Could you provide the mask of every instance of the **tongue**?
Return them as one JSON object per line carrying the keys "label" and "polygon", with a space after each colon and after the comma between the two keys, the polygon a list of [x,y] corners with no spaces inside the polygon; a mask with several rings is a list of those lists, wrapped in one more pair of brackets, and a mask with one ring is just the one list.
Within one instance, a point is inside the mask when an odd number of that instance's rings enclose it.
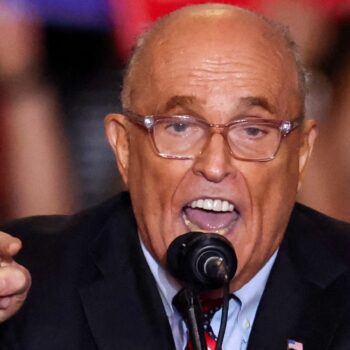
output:
{"label": "tongue", "polygon": [[237,218],[237,212],[214,212],[196,208],[195,209],[188,207],[185,209],[185,213],[189,221],[196,225],[205,230],[215,230],[227,227]]}

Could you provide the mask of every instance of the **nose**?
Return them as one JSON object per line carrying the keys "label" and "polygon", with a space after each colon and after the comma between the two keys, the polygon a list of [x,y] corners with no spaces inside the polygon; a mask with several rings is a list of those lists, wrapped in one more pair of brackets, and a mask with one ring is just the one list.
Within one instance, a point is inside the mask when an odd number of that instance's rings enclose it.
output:
{"label": "nose", "polygon": [[203,176],[210,182],[218,183],[222,181],[229,175],[235,172],[235,170],[232,164],[232,158],[225,140],[222,134],[216,134],[213,134],[202,151],[202,153],[195,158],[193,166],[193,172],[197,175]]}

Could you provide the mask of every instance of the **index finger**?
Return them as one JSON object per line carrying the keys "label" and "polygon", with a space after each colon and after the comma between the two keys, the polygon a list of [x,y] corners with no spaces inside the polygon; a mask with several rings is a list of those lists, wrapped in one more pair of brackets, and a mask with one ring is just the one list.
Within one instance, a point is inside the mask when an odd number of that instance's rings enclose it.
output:
{"label": "index finger", "polygon": [[0,257],[6,257],[15,255],[20,250],[22,245],[21,241],[17,238],[10,235],[4,232],[0,231]]}

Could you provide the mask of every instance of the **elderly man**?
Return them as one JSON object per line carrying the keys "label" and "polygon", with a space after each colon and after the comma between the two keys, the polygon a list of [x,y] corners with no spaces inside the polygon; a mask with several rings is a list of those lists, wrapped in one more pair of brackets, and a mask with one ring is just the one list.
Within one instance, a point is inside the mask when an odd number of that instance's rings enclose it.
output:
{"label": "elderly man", "polygon": [[[43,217],[20,220],[5,227],[7,232],[18,235],[24,246],[16,259],[31,272],[33,283],[26,302],[19,312],[0,326],[0,349],[153,349],[186,349],[187,329],[172,301],[181,286],[167,271],[166,250],[175,238],[189,231],[214,232],[226,237],[236,249],[238,263],[237,272],[230,285],[231,294],[228,321],[223,349],[275,350],[296,349],[350,349],[350,282],[348,250],[350,246],[350,227],[294,202],[316,134],[314,121],[303,120],[304,76],[293,43],[281,29],[256,15],[242,9],[222,4],[209,4],[183,8],[158,21],[139,41],[127,71],[122,96],[124,113],[108,115],[105,122],[107,135],[116,157],[118,167],[128,191],[99,206],[70,217]],[[17,309],[12,304],[20,305],[29,284],[27,274],[9,257],[4,256],[21,281],[16,286],[21,301],[13,295],[2,301],[3,320]],[[214,334],[220,322],[220,310],[214,316],[211,326]],[[13,241],[10,255],[19,249],[19,242]],[[4,282],[15,285],[13,272]],[[5,248],[11,244],[11,237],[6,237]]]}

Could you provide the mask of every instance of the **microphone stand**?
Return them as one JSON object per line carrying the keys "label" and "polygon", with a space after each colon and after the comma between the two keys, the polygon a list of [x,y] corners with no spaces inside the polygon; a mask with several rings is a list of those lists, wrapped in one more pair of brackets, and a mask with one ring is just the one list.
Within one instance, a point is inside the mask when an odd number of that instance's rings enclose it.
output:
{"label": "microphone stand", "polygon": [[237,258],[231,243],[221,236],[214,233],[189,232],[176,238],[169,247],[167,253],[167,260],[170,271],[175,277],[184,282],[185,286],[177,295],[174,300],[175,305],[181,313],[188,327],[192,344],[193,350],[207,350],[207,346],[204,331],[204,327],[203,316],[198,297],[198,291],[223,288],[223,306],[219,332],[215,350],[221,350],[228,317],[229,299],[229,282],[234,276],[237,266]]}
{"label": "microphone stand", "polygon": [[[203,315],[196,290],[191,286],[186,286],[176,296],[174,301],[175,305],[181,313],[187,325],[189,332],[193,350],[207,350],[207,343],[204,334]],[[227,322],[229,303],[229,284],[227,281],[223,287],[224,296],[223,297],[223,305],[220,326],[215,350],[221,350]]]}
{"label": "microphone stand", "polygon": [[192,286],[188,286],[184,288],[177,294],[175,303],[179,309],[180,309],[189,330],[190,336],[192,343],[193,350],[207,350],[206,339],[205,341],[203,322],[203,317],[198,298],[197,294]]}
{"label": "microphone stand", "polygon": [[222,350],[222,346],[225,332],[228,318],[229,302],[229,280],[226,278],[223,288],[223,301],[222,312],[219,331],[215,350]]}

